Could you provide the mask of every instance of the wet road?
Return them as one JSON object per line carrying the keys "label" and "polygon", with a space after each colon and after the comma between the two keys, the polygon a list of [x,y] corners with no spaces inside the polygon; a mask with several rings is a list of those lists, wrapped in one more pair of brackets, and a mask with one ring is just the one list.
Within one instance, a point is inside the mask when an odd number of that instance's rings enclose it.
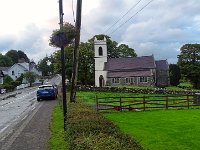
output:
{"label": "wet road", "polygon": [[[41,105],[40,102],[37,102],[36,97],[37,86],[32,88],[27,88],[22,90],[16,91],[12,94],[10,94],[14,96],[12,97],[4,99],[0,94],[0,142],[2,141],[13,132],[15,126],[21,122],[22,122],[29,116],[31,112]],[[61,80],[61,78],[59,75],[48,81],[51,82],[53,84],[59,84]]]}

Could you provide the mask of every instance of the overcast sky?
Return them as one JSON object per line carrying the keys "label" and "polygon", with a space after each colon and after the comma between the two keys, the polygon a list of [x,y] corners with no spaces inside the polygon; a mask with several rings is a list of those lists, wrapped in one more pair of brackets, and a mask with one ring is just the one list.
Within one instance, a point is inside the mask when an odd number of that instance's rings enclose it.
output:
{"label": "overcast sky", "polygon": [[[169,63],[177,63],[177,56],[180,52],[180,47],[185,44],[190,43],[200,43],[200,4],[198,0],[127,0],[83,0],[82,14],[82,18],[81,41],[85,42],[89,39],[98,34],[105,34],[111,37],[111,40],[114,40],[119,43],[125,43],[135,50],[138,56],[149,55],[153,54],[156,59],[167,59]],[[49,46],[49,37],[54,29],[59,28],[59,17],[58,0],[0,0],[0,52],[4,54],[10,49],[21,50],[27,54],[29,58],[35,60],[36,62],[44,57],[53,53],[56,49]],[[63,0],[64,17],[64,21],[74,24],[73,20],[72,5],[72,0]],[[73,10],[76,11],[76,0],[74,0]]]}

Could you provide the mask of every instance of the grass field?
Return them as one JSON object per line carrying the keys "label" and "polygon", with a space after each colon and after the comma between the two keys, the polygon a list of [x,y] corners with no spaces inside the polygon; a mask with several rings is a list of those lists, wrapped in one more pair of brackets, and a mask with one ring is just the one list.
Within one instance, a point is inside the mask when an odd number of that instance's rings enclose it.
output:
{"label": "grass field", "polygon": [[[102,113],[105,117],[114,122],[118,126],[119,126],[122,131],[130,135],[140,143],[142,147],[146,149],[153,150],[159,150],[157,149],[164,150],[196,150],[200,149],[200,109],[186,109],[184,110],[163,110],[140,112],[118,112]],[[80,92],[76,94],[84,99],[82,100],[90,104],[94,102],[94,96],[96,95],[104,97],[105,96],[141,96],[140,94],[122,93],[92,92]]]}
{"label": "grass field", "polygon": [[119,126],[121,130],[135,138],[145,149],[156,150],[184,150],[188,149],[195,150],[200,150],[200,110],[164,110],[162,111],[158,111],[136,112],[128,112],[108,113],[104,114],[108,119],[113,121],[117,125]]}

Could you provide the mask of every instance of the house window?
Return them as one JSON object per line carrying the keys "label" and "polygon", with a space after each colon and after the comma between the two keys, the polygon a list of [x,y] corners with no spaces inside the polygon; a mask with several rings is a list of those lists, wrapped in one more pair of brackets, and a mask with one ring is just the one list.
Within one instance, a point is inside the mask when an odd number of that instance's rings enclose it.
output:
{"label": "house window", "polygon": [[112,78],[112,83],[119,83],[119,78]]}
{"label": "house window", "polygon": [[99,56],[103,56],[103,51],[102,47],[99,47]]}
{"label": "house window", "polygon": [[12,75],[15,75],[14,72],[15,71],[12,71]]}
{"label": "house window", "polygon": [[134,83],[134,77],[128,77],[130,78],[126,78],[126,83]]}
{"label": "house window", "polygon": [[147,77],[140,77],[139,80],[142,84],[143,83],[147,82]]}

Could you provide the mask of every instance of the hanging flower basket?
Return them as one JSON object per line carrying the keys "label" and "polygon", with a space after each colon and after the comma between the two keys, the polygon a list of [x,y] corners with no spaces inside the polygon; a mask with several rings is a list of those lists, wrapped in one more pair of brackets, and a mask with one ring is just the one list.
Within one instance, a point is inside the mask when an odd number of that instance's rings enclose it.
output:
{"label": "hanging flower basket", "polygon": [[48,43],[52,46],[56,47],[60,47],[64,46],[64,47],[71,43],[75,37],[77,32],[76,31],[75,27],[72,25],[68,23],[65,23],[62,30],[54,30],[51,37],[50,38],[50,43]]}

